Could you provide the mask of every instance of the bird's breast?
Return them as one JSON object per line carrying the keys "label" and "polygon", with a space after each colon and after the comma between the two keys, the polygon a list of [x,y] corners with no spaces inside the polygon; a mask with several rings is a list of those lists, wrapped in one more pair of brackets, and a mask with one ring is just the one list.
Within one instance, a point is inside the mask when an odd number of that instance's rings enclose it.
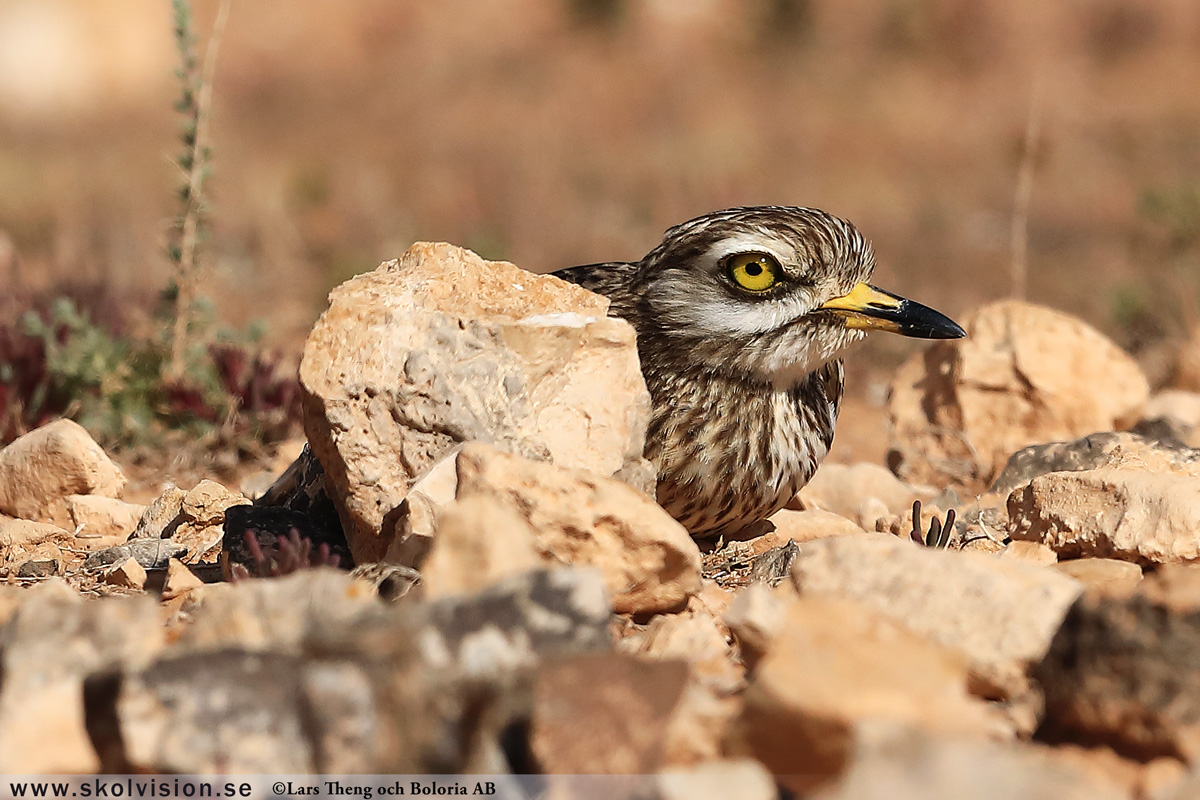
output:
{"label": "bird's breast", "polygon": [[759,382],[715,375],[647,374],[653,402],[652,420],[648,432],[646,455],[658,468],[658,501],[696,536],[721,533],[765,517],[784,505],[805,484],[829,450],[841,395],[842,376],[841,363],[833,360],[784,391]]}

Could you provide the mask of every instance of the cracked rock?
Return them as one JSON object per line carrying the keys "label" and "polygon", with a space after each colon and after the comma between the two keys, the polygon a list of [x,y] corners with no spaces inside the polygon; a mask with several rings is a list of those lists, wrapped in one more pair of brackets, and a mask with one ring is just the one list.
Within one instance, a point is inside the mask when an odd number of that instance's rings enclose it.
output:
{"label": "cracked rock", "polygon": [[551,276],[534,275],[505,262],[486,262],[473,253],[447,244],[417,243],[399,261],[391,261],[334,289],[329,306],[308,337],[300,369],[306,430],[313,452],[326,471],[326,487],[336,503],[356,564],[381,559],[394,535],[395,515],[412,484],[444,454],[462,442],[480,441],[523,456],[590,470],[608,477],[641,461],[650,400],[639,370],[633,329],[623,321],[606,317],[607,300]]}

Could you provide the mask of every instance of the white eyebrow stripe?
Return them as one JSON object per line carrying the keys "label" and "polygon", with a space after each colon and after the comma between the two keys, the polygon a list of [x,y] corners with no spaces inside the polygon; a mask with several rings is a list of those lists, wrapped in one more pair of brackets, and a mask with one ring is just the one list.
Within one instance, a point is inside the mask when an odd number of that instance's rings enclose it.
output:
{"label": "white eyebrow stripe", "polygon": [[692,280],[686,275],[673,275],[662,278],[656,287],[656,298],[652,302],[664,321],[674,326],[700,332],[706,335],[739,335],[760,334],[775,330],[808,312],[811,301],[804,293],[756,302],[737,301],[729,297],[714,284]]}
{"label": "white eyebrow stripe", "polygon": [[722,240],[707,252],[703,258],[706,261],[718,263],[729,256],[740,253],[749,252],[765,252],[771,254],[781,263],[786,263],[794,259],[795,255],[791,248],[777,238],[749,233],[745,233]]}

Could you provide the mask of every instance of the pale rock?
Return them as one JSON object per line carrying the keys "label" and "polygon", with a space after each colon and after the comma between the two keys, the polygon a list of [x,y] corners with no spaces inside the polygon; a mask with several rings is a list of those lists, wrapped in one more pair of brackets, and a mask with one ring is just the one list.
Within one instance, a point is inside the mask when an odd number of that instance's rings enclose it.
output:
{"label": "pale rock", "polygon": [[[0,584],[0,629],[24,600],[28,597],[28,593],[22,586]],[[59,582],[62,579],[51,579]]]}
{"label": "pale rock", "polygon": [[790,587],[769,588],[764,584],[755,582],[738,591],[724,616],[725,621],[739,645],[748,667],[753,668],[765,653],[783,628],[788,602],[785,592],[791,592]]}
{"label": "pale rock", "polygon": [[1200,527],[1200,477],[1122,469],[1099,469],[1082,472],[1051,473],[1034,478],[1028,486],[1011,494],[1008,504],[1012,538],[1044,542],[1063,558],[1110,557],[1147,564],[1184,562],[1200,559],[1200,538],[1194,534]]}
{"label": "pale rock", "polygon": [[704,613],[687,612],[682,614],[658,615],[651,620],[639,650],[640,654],[653,658],[683,660],[692,667],[694,677],[723,691],[731,692],[739,688],[744,672],[734,664],[731,656],[730,643],[715,619]]}
{"label": "pale rock", "polygon": [[1058,762],[1075,766],[1099,782],[1103,782],[1118,788],[1129,797],[1150,800],[1163,800],[1160,790],[1178,782],[1186,775],[1186,768],[1176,759],[1165,757],[1153,758],[1147,764],[1119,754],[1108,746],[1090,746],[1068,743],[1056,743],[1048,753]]}
{"label": "pale rock", "polygon": [[1127,596],[1135,590],[1142,579],[1142,570],[1137,564],[1126,561],[1102,558],[1082,558],[1053,564],[1055,569],[1083,583],[1088,589],[1112,596]]}
{"label": "pale rock", "polygon": [[774,533],[783,541],[791,540],[801,543],[823,538],[859,533],[863,533],[864,529],[855,522],[838,513],[817,509],[799,511],[786,509],[781,509],[767,519],[774,525]]}
{"label": "pale rock", "polygon": [[657,777],[655,800],[728,800],[733,797],[742,800],[776,800],[778,794],[773,776],[758,762],[752,759],[720,759],[685,767],[671,767],[660,771]]}
{"label": "pale rock", "polygon": [[821,466],[807,485],[800,490],[799,497],[805,508],[813,507],[826,510],[854,521],[862,529],[874,529],[874,519],[884,515],[877,512],[879,503],[890,514],[906,514],[915,500],[929,500],[931,495],[928,491],[920,492],[902,482],[883,466],[867,463],[848,465],[828,463]]}
{"label": "pale rock", "polygon": [[620,654],[577,655],[543,665],[537,674],[530,727],[530,748],[541,772],[551,774],[645,774],[655,772],[664,764],[666,738],[672,717],[681,698],[689,667],[682,662],[648,660]]}
{"label": "pale rock", "polygon": [[169,599],[181,595],[205,585],[203,581],[182,562],[176,558],[171,558],[168,563],[166,579],[163,588],[163,597]]}
{"label": "pale rock", "polygon": [[188,552],[181,558],[185,563],[192,564],[202,561],[214,562],[221,542],[224,536],[225,511],[230,507],[250,504],[248,498],[213,481],[203,480],[181,497],[179,518],[170,533],[170,541],[186,548]]}
{"label": "pale rock", "polygon": [[914,634],[893,621],[861,605],[824,597],[790,598],[783,627],[754,670],[744,697],[744,708],[731,736],[731,751],[754,756],[794,792],[803,793],[839,774],[850,759],[861,725],[884,721],[958,736],[987,737],[998,729],[986,705],[967,694],[967,671],[962,658],[948,649]]}
{"label": "pale rock", "polygon": [[72,533],[56,525],[22,519],[0,520],[0,548],[8,552],[10,548],[16,548],[30,546],[49,541],[66,541],[73,538]]}
{"label": "pale rock", "polygon": [[446,505],[452,502],[457,491],[457,456],[461,446],[456,446],[440,458],[416,480],[398,508],[393,537],[383,558],[384,562],[420,569],[432,546],[436,527],[437,516]]}
{"label": "pale rock", "polygon": [[64,553],[61,548],[70,544],[74,538],[70,532],[49,523],[32,522],[27,520],[12,519],[0,522],[0,569],[12,573],[18,572],[21,566],[31,560],[59,559]]}
{"label": "pale rock", "polygon": [[352,579],[346,572],[326,567],[304,570],[277,579],[211,584],[191,590],[182,607],[192,620],[179,634],[178,645],[189,648],[208,649],[232,647],[254,651],[297,652],[309,634],[318,629],[346,629],[381,606],[377,596],[365,582]]}
{"label": "pale rock", "polygon": [[181,512],[192,521],[201,525],[211,525],[223,522],[225,510],[231,506],[248,504],[249,500],[239,493],[230,490],[220,484],[210,480],[202,480],[184,495],[181,502]]}
{"label": "pale rock", "polygon": [[1129,800],[1129,794],[1103,777],[1094,776],[1091,771],[1057,758],[1052,750],[1025,744],[1007,744],[938,734],[894,726],[880,726],[860,737],[843,774],[833,782],[810,795],[807,800],[1009,800]]}
{"label": "pale rock", "polygon": [[93,673],[112,669],[137,668],[149,662],[164,646],[164,636],[156,603],[148,597],[110,598],[87,602],[57,578],[26,590],[27,596],[0,629],[0,673],[5,677],[0,692],[0,773],[40,773],[95,772],[100,764],[85,726],[84,701],[84,678]]}
{"label": "pale rock", "polygon": [[741,705],[735,696],[744,685],[744,669],[735,663],[728,636],[722,624],[692,599],[696,608],[680,614],[655,616],[651,621],[638,649],[639,653],[649,658],[684,661],[690,665],[684,691],[668,725],[663,763],[673,765],[695,764],[719,757],[727,728]]}
{"label": "pale rock", "polygon": [[1190,794],[1183,794],[1189,777],[1187,768],[1175,758],[1163,757],[1152,760],[1143,766],[1133,796],[1149,798],[1156,800],[1194,800],[1200,796],[1200,773],[1194,773],[1195,780],[1190,789]]}
{"label": "pale rock", "polygon": [[872,608],[918,634],[964,654],[974,677],[984,684],[979,689],[1007,696],[1023,694],[1026,683],[1024,676],[1027,665],[1041,658],[1070,606],[1084,589],[1078,581],[1039,566],[984,554],[928,548],[894,537],[872,533],[817,541],[802,546],[792,569],[792,579],[801,596],[826,595],[851,601]]}
{"label": "pale rock", "polygon": [[658,612],[679,608],[700,589],[701,556],[698,547],[683,527],[651,499],[618,480],[503,453],[479,443],[466,444],[458,455],[458,500],[474,496],[491,497],[515,511],[531,525],[536,535],[535,547],[542,559],[551,563],[594,566],[603,573],[612,597],[613,609],[619,613]]}
{"label": "pale rock", "polygon": [[415,481],[410,491],[420,492],[438,507],[445,506],[454,499],[457,493],[457,457],[462,446],[456,446],[439,459],[423,474]]}
{"label": "pale rock", "polygon": [[100,765],[85,726],[81,680],[54,680],[23,693],[11,692],[0,694],[0,770],[7,774],[92,773],[98,770]]}
{"label": "pale rock", "polygon": [[287,630],[269,630],[276,639],[245,650],[232,641],[183,642],[143,671],[127,670],[93,688],[88,709],[95,719],[118,724],[94,726],[94,738],[106,772],[123,769],[146,773],[302,773],[387,775],[406,774],[495,773],[510,770],[502,743],[512,745],[531,719],[532,682],[540,664],[610,649],[608,605],[598,573],[580,568],[528,572],[474,595],[431,602],[387,606],[377,602],[349,611],[348,598],[333,597],[316,584],[348,586],[344,574],[246,581],[247,585],[291,583],[287,591],[253,590],[242,597],[259,617],[273,616]]}
{"label": "pale rock", "polygon": [[876,530],[881,520],[885,520],[894,516],[892,512],[882,500],[872,497],[867,497],[860,505],[858,513],[861,528],[866,531]]}
{"label": "pale rock", "polygon": [[[1043,566],[1053,565],[1058,561],[1057,553],[1047,545],[1036,541],[1016,540],[1009,543],[1003,551],[1002,558],[1013,559]],[[1070,570],[1065,571],[1070,575]]]}
{"label": "pale rock", "polygon": [[533,569],[541,565],[542,561],[534,547],[536,533],[525,518],[494,497],[475,495],[451,502],[439,515],[436,534],[430,551],[421,568],[423,584],[428,598],[433,599],[459,594],[469,594],[493,584],[503,578]]}
{"label": "pale rock", "polygon": [[144,511],[134,531],[131,535],[130,539],[154,539],[169,538],[181,521],[181,514],[183,502],[188,493],[181,488],[171,485],[166,488]]}
{"label": "pale rock", "polygon": [[714,581],[705,579],[702,583],[701,591],[689,600],[689,610],[699,613],[704,613],[719,621],[723,618],[734,598],[733,592],[721,586]]}
{"label": "pale rock", "polygon": [[1138,595],[1176,615],[1186,615],[1200,610],[1200,565],[1189,564],[1187,565],[1166,565],[1154,571],[1149,578],[1138,586]]}
{"label": "pale rock", "polygon": [[[97,745],[104,758],[101,769],[108,772],[237,774],[355,772],[387,772],[394,765],[381,762],[381,751],[405,736],[404,720],[384,718],[389,710],[362,669],[351,663],[306,661],[293,655],[227,649],[165,657],[143,670],[124,673],[106,693],[97,692],[91,703],[98,714],[117,723],[97,730]],[[409,682],[428,692],[421,675],[408,675]],[[421,768],[416,753],[408,763],[396,767]],[[387,729],[388,737],[371,736],[375,728]]]}
{"label": "pale rock", "polygon": [[127,558],[107,570],[104,574],[104,582],[114,585],[139,590],[144,589],[147,579],[147,571],[133,558]]}
{"label": "pale rock", "polygon": [[384,557],[382,562],[420,570],[432,547],[436,530],[439,506],[422,492],[410,491],[402,502],[398,509],[393,538]]}
{"label": "pale rock", "polygon": [[699,764],[721,757],[724,753],[728,730],[742,708],[742,699],[738,694],[729,692],[692,675],[684,682],[683,693],[667,724],[661,763],[667,766],[677,766]]}
{"label": "pale rock", "polygon": [[691,765],[707,762],[723,756],[729,729],[741,710],[741,697],[697,676],[693,667],[683,687],[683,693],[670,718],[664,740],[663,765],[669,767]]}
{"label": "pale rock", "polygon": [[[507,578],[477,594],[452,597],[416,606],[412,615],[424,627],[419,649],[432,668],[459,672],[474,681],[507,680],[514,671],[531,670],[550,660],[582,653],[609,652],[612,648],[609,603],[600,573],[593,568],[555,567],[535,570]],[[358,635],[373,647],[389,638],[378,634],[368,625]],[[386,619],[395,620],[397,614],[390,614]]]}
{"label": "pale rock", "polygon": [[965,320],[966,339],[940,342],[901,365],[892,385],[889,405],[892,433],[889,464],[900,478],[911,483],[942,485],[952,482],[990,483],[1012,453],[1033,443],[1073,438],[1111,429],[1149,398],[1149,384],[1134,360],[1104,335],[1072,316],[1021,301],[1007,300],[985,306]]}
{"label": "pale rock", "polygon": [[330,294],[330,305],[309,336],[300,368],[306,434],[323,466],[356,562],[380,560],[394,534],[386,525],[416,479],[448,451],[463,442],[482,441],[511,452],[611,476],[641,462],[650,399],[639,370],[633,329],[623,321],[606,317],[607,300],[557,278],[531,274],[505,262],[486,262],[471,252],[445,244],[417,243],[402,257],[345,283]]}
{"label": "pale rock", "polygon": [[68,419],[60,419],[27,433],[0,450],[0,512],[23,519],[52,522],[63,525],[70,523],[65,500],[71,494],[92,494],[118,498],[127,480],[120,469],[80,425]]}
{"label": "pale rock", "polygon": [[87,533],[103,537],[128,536],[136,529],[147,507],[139,504],[131,503],[114,498],[97,495],[71,495],[66,498],[67,508],[72,525],[77,533]]}

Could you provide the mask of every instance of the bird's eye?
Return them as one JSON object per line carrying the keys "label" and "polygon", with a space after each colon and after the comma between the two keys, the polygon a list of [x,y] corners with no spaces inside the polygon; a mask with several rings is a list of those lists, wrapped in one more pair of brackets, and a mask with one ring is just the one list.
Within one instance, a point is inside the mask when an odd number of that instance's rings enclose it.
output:
{"label": "bird's eye", "polygon": [[752,292],[763,292],[772,288],[779,281],[780,269],[779,264],[772,256],[761,253],[743,253],[732,256],[727,263],[728,274],[736,285],[745,290]]}

